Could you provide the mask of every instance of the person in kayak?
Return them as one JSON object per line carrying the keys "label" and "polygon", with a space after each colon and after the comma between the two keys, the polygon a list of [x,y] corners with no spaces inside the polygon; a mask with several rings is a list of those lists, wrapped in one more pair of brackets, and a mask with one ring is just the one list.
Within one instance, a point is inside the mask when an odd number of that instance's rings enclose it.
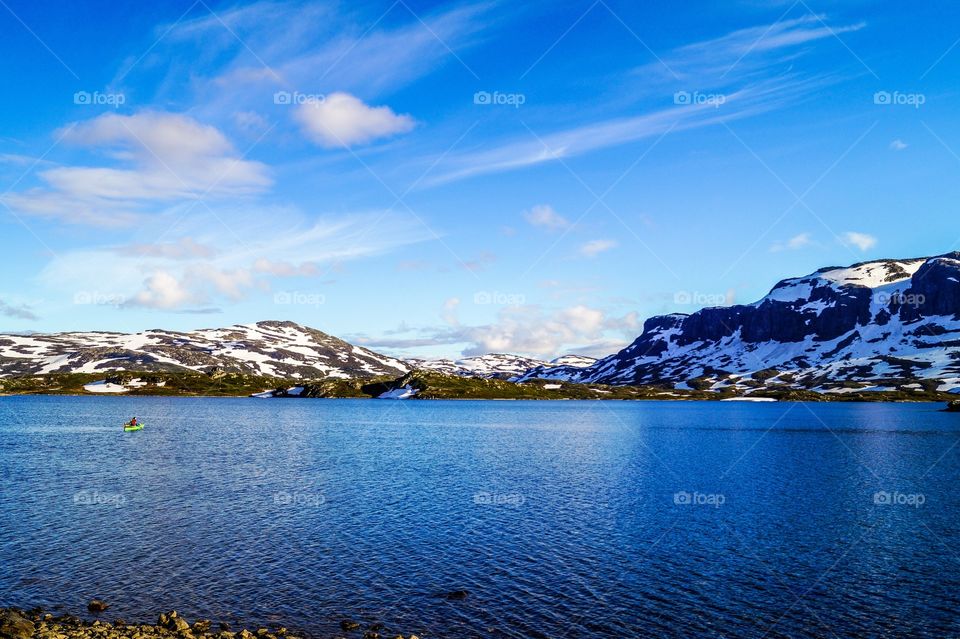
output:
{"label": "person in kayak", "polygon": [[132,427],[137,425],[138,424],[136,416],[135,418],[134,416],[126,426],[130,426]]}

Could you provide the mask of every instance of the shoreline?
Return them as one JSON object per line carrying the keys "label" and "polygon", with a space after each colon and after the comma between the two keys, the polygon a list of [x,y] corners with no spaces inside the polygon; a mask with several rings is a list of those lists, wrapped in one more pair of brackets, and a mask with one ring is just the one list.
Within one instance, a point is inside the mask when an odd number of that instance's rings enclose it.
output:
{"label": "shoreline", "polygon": [[191,623],[174,611],[159,614],[156,623],[129,623],[117,616],[109,621],[98,617],[110,607],[98,601],[91,601],[88,611],[97,618],[90,621],[68,613],[55,615],[39,607],[27,610],[14,607],[0,608],[0,635],[6,639],[125,639],[169,639],[173,637],[180,639],[302,639],[299,635],[294,637],[285,627],[277,627],[272,631],[266,628],[231,630],[228,624],[221,622],[215,624],[211,620],[199,619]]}
{"label": "shoreline", "polygon": [[715,397],[690,396],[682,397],[661,397],[613,398],[593,397],[589,398],[575,397],[501,397],[419,397],[400,400],[393,400],[374,397],[287,397],[259,398],[247,395],[194,394],[113,393],[109,394],[41,392],[11,393],[0,393],[0,399],[12,397],[48,397],[136,399],[140,398],[159,399],[227,399],[316,400],[399,401],[411,403],[445,401],[530,402],[603,402],[714,403],[737,404],[793,403],[852,404],[951,404],[956,401],[956,395],[948,395],[942,398],[925,397],[913,399],[863,395],[822,394],[815,398],[783,398],[719,395]]}
{"label": "shoreline", "polygon": [[[275,626],[272,630],[266,627],[233,629],[225,622],[215,622],[208,619],[198,619],[190,622],[175,611],[159,614],[155,623],[141,623],[129,622],[117,617],[108,620],[99,618],[110,606],[98,600],[90,601],[89,612],[97,618],[89,620],[67,613],[55,615],[39,607],[26,610],[15,607],[0,607],[0,636],[4,639],[312,639],[309,634],[299,632],[292,634],[285,626]],[[406,635],[393,632],[381,634],[384,625],[377,623],[365,625],[351,619],[344,618],[340,623],[341,632],[331,636],[361,637],[365,639],[420,639],[415,635]]]}

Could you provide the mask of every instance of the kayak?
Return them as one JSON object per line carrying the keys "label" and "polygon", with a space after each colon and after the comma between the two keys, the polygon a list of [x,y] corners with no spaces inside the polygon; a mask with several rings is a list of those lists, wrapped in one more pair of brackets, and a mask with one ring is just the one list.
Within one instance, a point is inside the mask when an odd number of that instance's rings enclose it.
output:
{"label": "kayak", "polygon": [[143,424],[139,423],[135,425],[131,425],[128,423],[124,425],[124,432],[131,432],[138,431],[143,429]]}

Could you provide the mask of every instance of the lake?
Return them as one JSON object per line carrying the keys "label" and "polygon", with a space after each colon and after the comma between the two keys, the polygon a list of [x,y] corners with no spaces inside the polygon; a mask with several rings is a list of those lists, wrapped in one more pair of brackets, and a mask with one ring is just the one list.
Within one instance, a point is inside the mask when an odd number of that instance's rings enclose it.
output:
{"label": "lake", "polygon": [[[95,397],[0,397],[0,605],[41,606],[79,615],[93,596],[112,604],[104,618],[151,621],[163,610],[251,627],[283,625],[310,638],[341,636],[340,619],[385,623],[384,636],[457,637],[942,637],[960,634],[960,415],[940,412],[942,405],[634,402],[493,402]],[[135,414],[147,425],[141,432],[123,433],[120,425]],[[466,590],[466,598],[444,596]]]}

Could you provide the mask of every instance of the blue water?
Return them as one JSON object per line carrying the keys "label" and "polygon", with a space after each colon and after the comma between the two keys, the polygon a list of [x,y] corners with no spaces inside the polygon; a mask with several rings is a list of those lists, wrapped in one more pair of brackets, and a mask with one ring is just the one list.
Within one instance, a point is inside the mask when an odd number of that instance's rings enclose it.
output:
{"label": "blue water", "polygon": [[[433,637],[946,637],[960,634],[960,415],[942,413],[937,405],[560,402],[397,402],[362,400],[300,400],[0,397],[0,605],[42,606],[79,614],[95,595],[112,603],[106,617],[149,621],[162,609],[254,627],[283,625],[311,637],[337,637],[340,618],[385,623],[388,632]],[[147,426],[142,432],[123,434],[119,425],[135,413]],[[446,600],[444,592],[468,590],[465,600]]]}

